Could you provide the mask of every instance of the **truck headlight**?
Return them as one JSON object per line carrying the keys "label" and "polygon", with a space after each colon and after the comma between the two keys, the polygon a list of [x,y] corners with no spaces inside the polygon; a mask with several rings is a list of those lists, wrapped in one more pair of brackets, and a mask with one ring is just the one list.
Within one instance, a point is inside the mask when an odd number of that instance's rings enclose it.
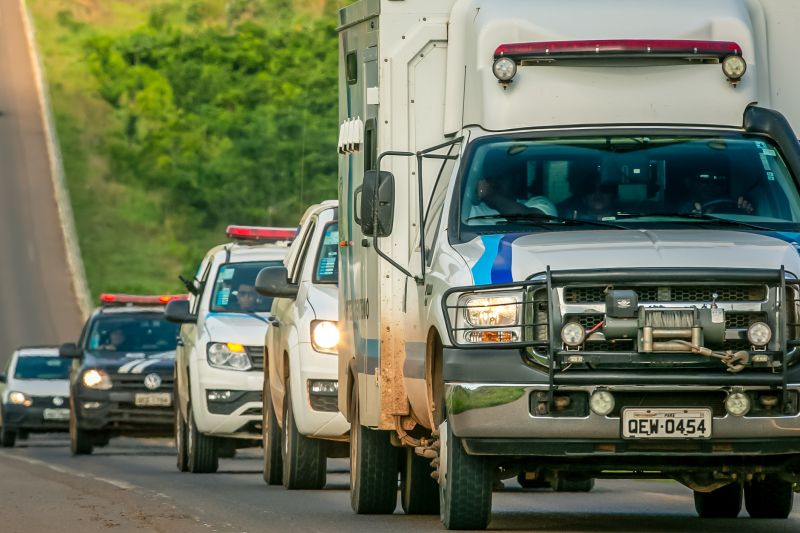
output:
{"label": "truck headlight", "polygon": [[464,310],[464,315],[466,322],[472,326],[478,327],[497,326],[510,326],[518,324],[518,315],[519,299],[513,296],[494,296],[474,295],[463,296],[459,304]]}
{"label": "truck headlight", "polygon": [[493,73],[500,82],[507,83],[511,81],[517,72],[517,65],[513,59],[506,57],[500,57],[493,62]]}
{"label": "truck headlight", "polygon": [[22,405],[26,407],[30,407],[33,403],[31,398],[26,394],[22,392],[16,391],[11,391],[8,396],[8,401],[12,404],[18,405]]}
{"label": "truck headlight", "polygon": [[760,347],[768,344],[771,339],[772,333],[770,328],[765,322],[755,322],[748,327],[747,334],[747,338],[752,345]]}
{"label": "truck headlight", "polygon": [[88,388],[100,390],[107,390],[112,388],[112,383],[108,373],[100,369],[89,369],[82,374],[82,384]]}
{"label": "truck headlight", "polygon": [[740,80],[746,72],[747,66],[743,57],[736,55],[729,55],[722,60],[722,69],[724,74],[729,80],[736,81]]}
{"label": "truck headlight", "polygon": [[336,354],[339,340],[339,332],[336,321],[314,320],[311,324],[311,340],[313,348],[319,352]]}
{"label": "truck headlight", "polygon": [[238,343],[229,343],[214,342],[208,344],[207,353],[207,358],[210,366],[217,368],[242,371],[246,371],[251,369],[252,365],[243,345]]}

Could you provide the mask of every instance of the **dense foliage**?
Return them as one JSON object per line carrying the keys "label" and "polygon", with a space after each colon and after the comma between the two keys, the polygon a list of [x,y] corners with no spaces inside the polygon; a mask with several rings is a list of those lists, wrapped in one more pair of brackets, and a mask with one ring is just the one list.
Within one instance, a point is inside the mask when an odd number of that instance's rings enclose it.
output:
{"label": "dense foliage", "polygon": [[231,2],[227,22],[191,27],[171,25],[155,11],[147,25],[122,36],[93,35],[86,43],[86,56],[102,97],[119,117],[117,129],[106,138],[112,179],[165,191],[172,206],[185,220],[184,228],[215,228],[227,223],[296,224],[306,204],[336,196],[337,73],[337,44],[333,17],[287,18],[291,10],[275,11],[283,17],[247,16],[234,9],[249,2]]}

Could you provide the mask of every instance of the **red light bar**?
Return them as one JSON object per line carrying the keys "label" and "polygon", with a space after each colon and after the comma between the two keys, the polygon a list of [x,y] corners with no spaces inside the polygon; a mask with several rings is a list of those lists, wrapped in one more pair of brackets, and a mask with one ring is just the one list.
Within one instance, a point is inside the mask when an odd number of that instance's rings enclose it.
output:
{"label": "red light bar", "polygon": [[184,294],[180,295],[139,295],[117,294],[111,294],[105,293],[100,295],[100,301],[104,304],[116,304],[120,305],[131,304],[154,305],[163,305],[173,300],[183,300],[188,299],[188,295]]}
{"label": "red light bar", "polygon": [[245,226],[229,225],[226,230],[226,235],[230,238],[240,240],[263,241],[267,242],[284,241],[291,241],[296,236],[297,228],[262,227],[254,226]]}
{"label": "red light bar", "polygon": [[495,49],[494,58],[507,57],[517,60],[582,59],[594,57],[633,58],[655,57],[660,58],[680,58],[689,59],[712,58],[720,60],[731,55],[742,55],[741,47],[736,42],[722,41],[688,40],[616,39],[609,40],[544,41],[538,42],[502,44]]}

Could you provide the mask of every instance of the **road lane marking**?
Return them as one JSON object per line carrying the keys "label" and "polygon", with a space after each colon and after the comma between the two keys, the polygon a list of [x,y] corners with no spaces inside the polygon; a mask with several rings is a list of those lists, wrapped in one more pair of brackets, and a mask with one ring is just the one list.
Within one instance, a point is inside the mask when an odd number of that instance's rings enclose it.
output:
{"label": "road lane marking", "polygon": [[51,464],[47,462],[2,451],[0,451],[0,456],[38,466],[45,467],[56,472],[81,478],[94,480],[100,482],[112,485],[122,490],[133,490],[139,487],[125,481],[93,475],[82,472],[66,467]]}

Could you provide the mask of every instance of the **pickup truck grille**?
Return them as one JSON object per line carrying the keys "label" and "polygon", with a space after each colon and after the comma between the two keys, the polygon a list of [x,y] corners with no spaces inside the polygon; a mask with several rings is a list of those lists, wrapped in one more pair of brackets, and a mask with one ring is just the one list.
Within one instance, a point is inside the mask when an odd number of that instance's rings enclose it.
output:
{"label": "pickup truck grille", "polygon": [[[703,285],[667,285],[665,286],[615,286],[615,289],[624,290],[634,290],[637,294],[640,302],[662,303],[671,302],[710,302],[714,300],[718,302],[757,302],[767,300],[767,287],[763,285],[741,285],[725,286]],[[564,301],[568,304],[600,303],[605,302],[606,286],[590,286],[586,287],[565,287],[564,292]]]}
{"label": "pickup truck grille", "polygon": [[172,392],[174,385],[174,378],[171,372],[168,374],[157,373],[162,379],[161,385],[155,390],[148,389],[144,384],[144,378],[152,372],[144,372],[140,374],[111,374],[112,391],[150,392]]}
{"label": "pickup truck grille", "polygon": [[246,346],[245,348],[246,352],[252,363],[251,371],[263,371],[264,365],[264,346]]}

